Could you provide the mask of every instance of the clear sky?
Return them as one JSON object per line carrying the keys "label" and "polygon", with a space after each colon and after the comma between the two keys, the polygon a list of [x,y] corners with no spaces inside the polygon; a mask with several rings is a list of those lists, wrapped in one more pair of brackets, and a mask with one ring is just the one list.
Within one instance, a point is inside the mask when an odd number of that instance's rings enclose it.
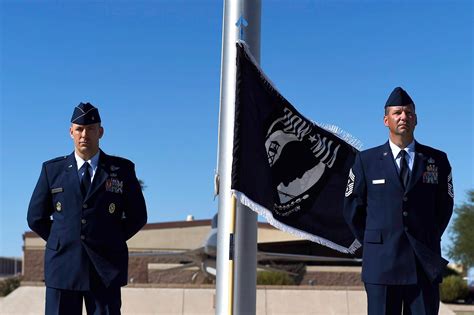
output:
{"label": "clear sky", "polygon": [[[73,108],[80,102],[90,102],[99,107],[105,131],[101,146],[106,153],[127,157],[135,162],[138,177],[144,180],[147,186],[144,192],[151,222],[184,220],[189,213],[197,219],[209,219],[217,210],[217,200],[213,200],[213,177],[216,164],[223,2],[219,1],[150,0],[146,1],[26,1],[0,0],[1,149],[0,160],[0,256],[22,256],[22,234],[28,230],[26,219],[27,206],[43,161],[73,152],[73,144],[68,133]],[[388,133],[382,122],[384,102],[394,87],[400,85],[413,97],[418,114],[417,141],[446,151],[453,167],[456,204],[466,201],[466,190],[474,188],[473,161],[473,5],[471,1],[305,0],[262,0],[261,66],[283,95],[305,116],[317,122],[337,125],[359,139],[365,149],[387,141]],[[445,236],[442,245],[450,244]]]}

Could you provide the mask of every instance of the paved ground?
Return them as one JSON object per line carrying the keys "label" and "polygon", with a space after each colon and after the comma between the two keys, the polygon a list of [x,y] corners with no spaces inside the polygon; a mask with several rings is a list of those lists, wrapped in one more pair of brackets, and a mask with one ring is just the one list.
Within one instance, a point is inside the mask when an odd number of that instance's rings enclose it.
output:
{"label": "paved ground", "polygon": [[[319,288],[279,288],[266,287],[257,289],[257,315],[284,315],[289,314],[310,315],[366,315],[366,304],[365,293],[362,289],[342,288],[338,290]],[[122,298],[123,302],[122,315],[173,314],[197,314],[208,315],[214,314],[215,292],[214,288],[161,288],[151,287],[147,288],[127,287],[122,289]],[[45,288],[40,286],[22,286],[0,301],[0,315],[39,315],[44,313],[44,298]],[[439,315],[472,315],[468,311],[474,312],[474,305],[466,308],[458,308],[455,314],[448,306],[441,304]]]}
{"label": "paved ground", "polygon": [[474,315],[474,305],[453,304],[452,304],[449,304],[450,309],[454,311],[456,315]]}

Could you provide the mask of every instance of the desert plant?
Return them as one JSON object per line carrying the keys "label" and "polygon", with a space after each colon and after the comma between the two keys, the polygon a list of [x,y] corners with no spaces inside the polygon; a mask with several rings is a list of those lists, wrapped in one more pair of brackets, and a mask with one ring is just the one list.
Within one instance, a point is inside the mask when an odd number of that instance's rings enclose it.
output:
{"label": "desert plant", "polygon": [[259,271],[257,274],[257,284],[260,285],[294,285],[295,283],[294,279],[288,274],[283,272],[269,271]]}
{"label": "desert plant", "polygon": [[12,292],[13,291],[18,287],[20,286],[20,284],[21,278],[17,276],[16,277],[12,277],[1,280],[0,281],[0,296],[5,296]]}
{"label": "desert plant", "polygon": [[446,302],[448,303],[453,302],[460,299],[464,299],[468,294],[468,287],[466,282],[459,276],[451,275],[444,278],[440,286],[440,298],[442,302]]}
{"label": "desert plant", "polygon": [[451,235],[452,244],[448,249],[448,254],[452,259],[461,263],[467,268],[474,267],[474,229],[472,228],[474,225],[474,188],[467,193],[468,197],[466,202],[456,207],[455,210],[456,215],[453,220],[450,231]]}

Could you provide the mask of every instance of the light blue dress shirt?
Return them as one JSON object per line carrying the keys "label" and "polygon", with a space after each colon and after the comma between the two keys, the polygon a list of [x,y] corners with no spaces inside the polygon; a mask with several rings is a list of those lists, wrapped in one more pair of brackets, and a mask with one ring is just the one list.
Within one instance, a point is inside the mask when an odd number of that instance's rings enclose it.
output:
{"label": "light blue dress shirt", "polygon": [[[92,183],[96,172],[98,164],[100,151],[98,153],[94,155],[91,159],[87,161],[90,165],[92,167],[88,170],[93,173],[89,174],[91,175],[91,181]],[[80,180],[82,178],[83,174],[79,173],[82,171],[81,168],[86,161],[79,157],[75,151],[75,157],[77,164],[77,169]]]}
{"label": "light blue dress shirt", "polygon": [[[415,155],[415,142],[414,140],[404,149],[407,153],[406,158],[410,171],[411,172],[413,168]],[[402,149],[400,148],[396,145],[389,139],[389,144],[395,161],[397,166],[398,172],[400,172],[400,165],[401,157],[399,154]]]}

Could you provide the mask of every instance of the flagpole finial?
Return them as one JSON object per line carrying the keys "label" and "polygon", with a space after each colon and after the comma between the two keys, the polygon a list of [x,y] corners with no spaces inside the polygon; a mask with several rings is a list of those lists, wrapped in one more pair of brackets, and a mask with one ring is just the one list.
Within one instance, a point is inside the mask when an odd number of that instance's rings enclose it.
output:
{"label": "flagpole finial", "polygon": [[244,38],[244,27],[245,29],[248,25],[248,21],[241,15],[235,24],[239,29],[239,39],[243,40]]}

